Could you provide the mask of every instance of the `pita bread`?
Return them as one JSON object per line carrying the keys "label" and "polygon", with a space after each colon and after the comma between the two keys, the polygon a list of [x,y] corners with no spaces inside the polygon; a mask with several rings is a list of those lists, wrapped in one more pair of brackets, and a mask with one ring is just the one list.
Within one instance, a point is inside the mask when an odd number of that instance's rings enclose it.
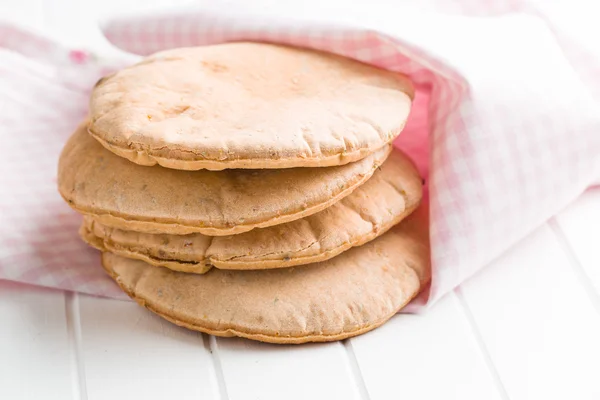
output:
{"label": "pita bread", "polygon": [[80,232],[83,239],[101,250],[109,251],[121,256],[141,260],[153,265],[166,267],[180,272],[204,273],[214,266],[221,269],[243,270],[248,269],[269,269],[295,266],[327,260],[355,246],[361,245],[379,236],[410,214],[419,204],[422,194],[421,178],[413,165],[405,155],[396,149],[366,183],[357,188],[352,194],[319,213],[288,223],[230,236],[213,237],[200,234],[183,235],[149,234],[110,228],[95,222],[92,217],[86,217]]}
{"label": "pita bread", "polygon": [[305,267],[255,271],[227,271],[214,269],[203,275],[182,273],[155,267],[141,261],[125,258],[106,252],[102,258],[104,268],[126,293],[142,305],[166,319],[180,326],[220,336],[239,336],[272,343],[297,343],[339,340],[366,332],[384,323],[419,293],[430,278],[430,268],[426,225],[421,221],[410,216],[406,221],[366,245],[354,248],[332,259]]}
{"label": "pita bread", "polygon": [[96,86],[91,95],[89,132],[110,151],[135,163],[149,166],[159,164],[165,167],[184,170],[244,168],[248,169],[335,166],[359,160],[390,143],[402,130],[410,110],[414,89],[407,77],[334,55],[303,49],[260,43],[231,43],[210,46],[170,50],[153,55],[140,63],[104,78]]}
{"label": "pita bread", "polygon": [[271,226],[299,219],[323,210],[348,195],[357,187],[366,181],[385,160],[392,148],[388,146],[357,162],[341,166],[325,168],[299,168],[279,170],[269,170],[179,171],[158,166],[150,167],[139,166],[113,154],[105,149],[86,133],[85,126],[81,125],[65,145],[59,161],[58,180],[59,191],[63,197],[73,208],[81,213],[92,216],[103,225],[116,228],[151,233],[187,234],[196,232],[213,236],[230,235],[248,231],[254,228]]}

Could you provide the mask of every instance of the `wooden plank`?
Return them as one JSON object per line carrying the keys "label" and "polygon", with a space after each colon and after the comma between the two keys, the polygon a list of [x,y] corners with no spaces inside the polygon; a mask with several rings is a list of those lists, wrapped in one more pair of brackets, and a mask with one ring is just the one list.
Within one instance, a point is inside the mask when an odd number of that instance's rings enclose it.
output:
{"label": "wooden plank", "polygon": [[594,188],[586,192],[575,202],[555,218],[567,242],[584,271],[591,281],[597,295],[600,295],[600,188]]}
{"label": "wooden plank", "polygon": [[23,400],[52,399],[61,400],[74,398],[72,384],[76,378],[72,374],[71,356],[67,323],[65,313],[65,299],[62,291],[56,291],[0,280],[0,399],[15,399]]}
{"label": "wooden plank", "polygon": [[88,399],[143,399],[147,400],[160,399],[218,399],[218,390],[212,357],[200,334],[176,326],[161,319],[133,302],[104,299],[81,295],[80,302],[82,360],[83,358]]}
{"label": "wooden plank", "polygon": [[492,265],[461,286],[461,290],[508,395],[514,400],[560,398],[586,399],[600,398],[600,382],[598,375],[600,368],[600,319],[550,228],[546,224]]}
{"label": "wooden plank", "polygon": [[500,399],[499,391],[479,349],[468,322],[455,295],[451,293],[442,299],[423,315],[397,315],[381,327],[364,335],[349,340],[351,344],[371,400],[389,399],[394,392],[394,398],[417,399],[459,399],[463,400]]}
{"label": "wooden plank", "polygon": [[219,358],[222,369],[228,397],[231,400],[239,400],[256,399],[267,400],[345,399],[356,399],[360,398],[343,345],[339,342],[301,345],[278,345],[261,343],[235,338],[217,338],[214,351]]}

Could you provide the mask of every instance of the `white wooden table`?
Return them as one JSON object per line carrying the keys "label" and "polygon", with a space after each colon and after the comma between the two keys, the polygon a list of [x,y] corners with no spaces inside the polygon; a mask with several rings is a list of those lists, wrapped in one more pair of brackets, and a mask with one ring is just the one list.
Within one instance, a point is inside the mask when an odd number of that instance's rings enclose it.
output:
{"label": "white wooden table", "polygon": [[[217,338],[184,330],[159,319],[132,302],[109,300],[0,281],[0,399],[145,399],[404,399],[600,399],[600,188],[590,190],[567,209],[535,231],[498,260],[450,294],[424,315],[397,315],[386,325],[368,334],[341,342],[296,346],[269,345],[238,339]],[[49,29],[76,44],[104,45],[92,22],[92,17],[112,8],[133,10],[140,5],[136,0],[96,2],[72,0],[0,0],[0,15],[23,20],[32,25]]]}

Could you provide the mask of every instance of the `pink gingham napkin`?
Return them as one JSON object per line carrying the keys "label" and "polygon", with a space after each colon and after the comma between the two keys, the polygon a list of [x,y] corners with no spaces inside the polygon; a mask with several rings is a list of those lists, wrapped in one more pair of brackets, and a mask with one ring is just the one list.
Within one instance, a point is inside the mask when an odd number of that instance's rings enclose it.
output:
{"label": "pink gingham napkin", "polygon": [[[429,187],[433,277],[430,290],[410,310],[432,303],[495,258],[564,207],[600,177],[600,49],[596,52],[578,32],[577,20],[568,20],[554,9],[535,9],[525,2],[426,1],[418,9],[367,2],[328,9],[328,3],[311,4],[278,2],[254,9],[239,1],[217,2],[202,8],[178,10],[109,20],[101,26],[109,41],[127,52],[143,55],[168,48],[244,40],[277,42],[325,50],[408,75],[416,82],[417,94],[410,122],[396,144],[412,154]],[[56,191],[56,162],[62,146],[79,121],[86,115],[89,90],[99,77],[138,60],[135,55],[107,57],[69,48],[5,23],[0,23],[0,135],[3,144],[0,165],[0,278],[111,297],[124,297],[98,266],[98,253],[84,245],[76,235],[81,218],[68,208]]]}

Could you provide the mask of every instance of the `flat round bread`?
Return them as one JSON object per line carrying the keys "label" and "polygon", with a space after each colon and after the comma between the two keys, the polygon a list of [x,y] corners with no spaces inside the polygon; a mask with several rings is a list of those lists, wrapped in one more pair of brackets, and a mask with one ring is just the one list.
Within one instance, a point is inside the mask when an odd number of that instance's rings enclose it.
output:
{"label": "flat round bread", "polygon": [[239,336],[261,341],[277,343],[296,343],[339,340],[366,332],[384,323],[419,293],[430,278],[430,268],[426,226],[422,220],[410,217],[387,233],[363,246],[354,248],[330,260],[298,268],[251,271],[229,271],[214,269],[203,275],[182,273],[155,267],[141,261],[122,257],[109,253],[103,253],[103,266],[127,294],[139,303],[164,318],[180,326],[220,336]]}
{"label": "flat round bread", "polygon": [[299,220],[235,235],[216,237],[196,233],[188,235],[148,234],[106,227],[89,217],[85,218],[80,233],[85,241],[103,250],[125,257],[138,259],[153,265],[166,267],[179,272],[204,273],[214,266],[221,269],[269,269],[295,266],[327,260],[355,246],[361,245],[379,236],[410,214],[419,204],[422,194],[422,181],[411,161],[397,149],[365,184],[361,185],[351,194],[323,211]]}
{"label": "flat round bread", "polygon": [[128,230],[152,233],[187,234],[197,232],[213,236],[230,235],[248,231],[254,228],[271,226],[295,220],[319,212],[348,195],[357,187],[369,179],[376,169],[384,162],[391,150],[390,145],[359,161],[341,166],[325,168],[299,168],[279,170],[266,170],[182,171],[163,168],[159,166],[149,167],[139,166],[106,150],[86,133],[85,126],[81,125],[65,145],[59,161],[58,180],[59,191],[65,200],[77,211],[92,216],[99,222],[107,226]]}
{"label": "flat round bread", "polygon": [[93,90],[90,106],[89,132],[109,150],[138,164],[149,166],[159,164],[165,167],[184,170],[244,168],[248,169],[335,166],[359,160],[390,143],[401,132],[408,116],[414,91],[412,84],[405,76],[327,53],[269,44],[249,43],[230,43],[203,47],[175,49],[155,54],[140,63],[102,79]]}

